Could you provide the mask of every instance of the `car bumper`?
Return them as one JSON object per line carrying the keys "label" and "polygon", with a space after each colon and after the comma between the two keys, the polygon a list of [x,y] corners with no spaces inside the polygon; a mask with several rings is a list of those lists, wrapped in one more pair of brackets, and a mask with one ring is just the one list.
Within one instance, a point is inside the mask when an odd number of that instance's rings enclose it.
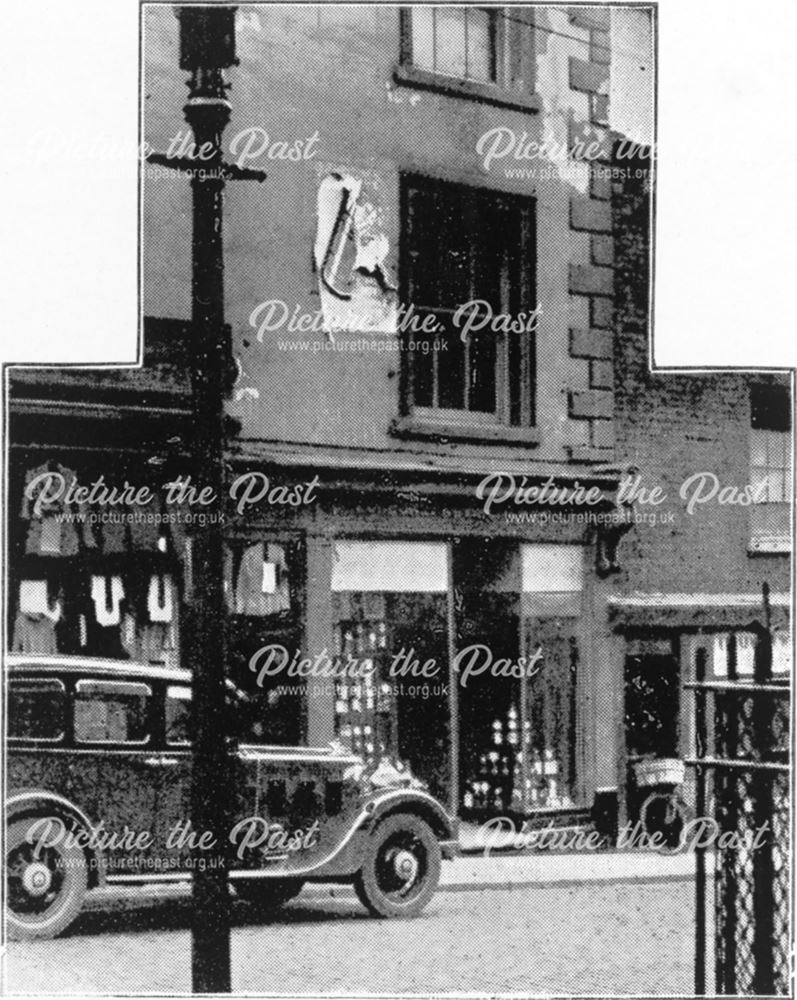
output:
{"label": "car bumper", "polygon": [[460,846],[458,840],[442,840],[440,842],[441,852],[444,859],[451,860],[460,854]]}

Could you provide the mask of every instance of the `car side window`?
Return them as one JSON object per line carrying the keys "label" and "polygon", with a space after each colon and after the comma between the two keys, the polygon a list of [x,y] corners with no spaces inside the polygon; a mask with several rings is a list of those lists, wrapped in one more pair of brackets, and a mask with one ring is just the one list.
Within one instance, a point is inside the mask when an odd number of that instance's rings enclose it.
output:
{"label": "car side window", "polygon": [[147,743],[150,738],[149,708],[152,691],[147,684],[133,682],[80,680],[76,688],[75,711],[75,739],[81,743]]}
{"label": "car side window", "polygon": [[54,742],[62,739],[65,733],[66,699],[64,683],[56,679],[11,679],[8,685],[8,735],[10,739],[18,739],[48,741]]}
{"label": "car side window", "polygon": [[165,715],[166,742],[171,745],[189,745],[191,738],[191,687],[179,685],[169,685],[166,692]]}

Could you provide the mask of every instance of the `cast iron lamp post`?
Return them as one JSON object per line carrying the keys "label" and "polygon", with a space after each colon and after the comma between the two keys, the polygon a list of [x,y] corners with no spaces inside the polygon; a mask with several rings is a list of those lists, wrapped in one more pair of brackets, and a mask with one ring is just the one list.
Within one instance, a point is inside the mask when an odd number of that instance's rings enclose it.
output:
{"label": "cast iron lamp post", "polygon": [[[201,489],[210,486],[216,510],[202,509],[210,515],[193,539],[191,593],[187,595],[185,662],[193,671],[194,723],[190,816],[193,832],[210,834],[214,852],[195,846],[192,891],[192,983],[194,993],[230,992],[230,904],[227,868],[231,783],[225,704],[226,639],[223,582],[223,529],[220,514],[224,508],[225,400],[233,381],[230,330],[224,319],[224,273],[222,223],[223,194],[226,178],[264,180],[263,172],[242,170],[222,161],[222,136],[231,114],[224,71],[237,63],[235,55],[235,7],[207,5],[176,8],[180,24],[180,68],[189,71],[189,98],[183,110],[201,159],[150,154],[147,160],[190,172],[193,200],[191,363],[192,407],[192,470]],[[205,866],[212,852],[221,863],[217,867]]]}

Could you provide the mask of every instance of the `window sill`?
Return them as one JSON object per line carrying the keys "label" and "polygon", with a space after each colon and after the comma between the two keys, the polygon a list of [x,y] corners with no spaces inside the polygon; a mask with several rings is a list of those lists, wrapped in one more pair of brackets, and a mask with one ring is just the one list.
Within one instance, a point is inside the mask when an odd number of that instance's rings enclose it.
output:
{"label": "window sill", "polygon": [[390,433],[399,438],[411,438],[431,440],[440,442],[459,441],[524,447],[535,447],[541,442],[538,428],[528,427],[517,427],[495,424],[477,424],[442,422],[410,416],[395,419]]}
{"label": "window sill", "polygon": [[791,541],[788,537],[766,537],[768,538],[755,539],[751,540],[748,546],[748,555],[752,556],[777,554],[786,555],[790,554],[792,550]]}
{"label": "window sill", "polygon": [[458,79],[420,69],[411,65],[399,64],[394,68],[394,81],[399,84],[407,85],[429,90],[450,96],[470,99],[529,113],[538,113],[542,107],[541,99],[535,94],[526,96],[507,90],[497,84]]}

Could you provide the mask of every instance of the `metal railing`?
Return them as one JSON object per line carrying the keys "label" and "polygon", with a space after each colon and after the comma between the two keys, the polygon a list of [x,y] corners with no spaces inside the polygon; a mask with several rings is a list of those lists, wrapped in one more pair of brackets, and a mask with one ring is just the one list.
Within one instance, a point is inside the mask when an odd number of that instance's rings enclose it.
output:
{"label": "metal railing", "polygon": [[[697,651],[694,680],[684,686],[694,692],[697,754],[686,762],[696,770],[696,815],[712,820],[713,844],[700,837],[696,843],[696,903],[695,994],[706,995],[707,959],[713,951],[715,995],[786,995],[790,986],[789,866],[790,848],[790,685],[773,680],[771,633],[767,627],[753,626],[756,639],[754,675],[748,680],[738,677],[736,669],[736,634],[730,635],[727,680],[706,680],[706,650]],[[709,926],[711,881],[706,870],[713,850],[713,934]]]}

